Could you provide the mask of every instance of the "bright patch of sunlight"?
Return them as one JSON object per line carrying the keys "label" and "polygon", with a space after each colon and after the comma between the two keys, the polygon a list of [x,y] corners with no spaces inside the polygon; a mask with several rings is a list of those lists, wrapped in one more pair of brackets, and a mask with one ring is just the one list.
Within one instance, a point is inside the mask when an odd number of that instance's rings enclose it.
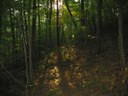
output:
{"label": "bright patch of sunlight", "polygon": [[49,85],[53,88],[55,88],[59,85],[60,81],[59,76],[60,76],[58,67],[57,66],[53,67],[50,71],[50,75],[55,79],[51,79],[49,82]]}
{"label": "bright patch of sunlight", "polygon": [[76,37],[74,36],[76,35],[72,35],[72,38]]}
{"label": "bright patch of sunlight", "polygon": [[[63,4],[63,0],[58,0],[58,8],[60,9],[61,8]],[[54,5],[54,9],[57,9],[57,0],[55,0]]]}
{"label": "bright patch of sunlight", "polygon": [[54,88],[55,87],[59,85],[60,81],[59,79],[53,79],[55,80],[50,80],[49,85]]}
{"label": "bright patch of sunlight", "polygon": [[73,83],[69,82],[68,84],[70,87],[70,88],[74,89],[75,87]]}
{"label": "bright patch of sunlight", "polygon": [[15,17],[19,12],[18,10],[15,10],[14,13]]}
{"label": "bright patch of sunlight", "polygon": [[75,0],[73,1],[78,2],[80,0]]}
{"label": "bright patch of sunlight", "polygon": [[55,66],[54,68],[50,70],[50,75],[58,77],[60,76],[58,72],[59,72],[59,71],[58,67]]}

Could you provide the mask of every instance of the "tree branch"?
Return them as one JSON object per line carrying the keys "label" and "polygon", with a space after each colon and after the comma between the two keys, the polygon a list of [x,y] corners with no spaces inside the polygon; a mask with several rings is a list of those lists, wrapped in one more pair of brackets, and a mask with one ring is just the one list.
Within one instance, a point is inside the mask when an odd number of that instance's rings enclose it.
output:
{"label": "tree branch", "polygon": [[64,0],[66,7],[70,15],[75,28],[77,28],[77,26],[72,14],[70,9],[66,0]]}

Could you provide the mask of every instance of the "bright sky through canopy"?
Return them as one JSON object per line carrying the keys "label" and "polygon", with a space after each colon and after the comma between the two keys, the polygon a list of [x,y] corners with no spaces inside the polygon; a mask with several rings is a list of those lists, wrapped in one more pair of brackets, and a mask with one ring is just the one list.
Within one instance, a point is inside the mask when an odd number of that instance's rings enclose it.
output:
{"label": "bright sky through canopy", "polygon": [[73,0],[76,2],[78,2],[78,0]]}
{"label": "bright sky through canopy", "polygon": [[[63,1],[62,0],[58,0],[58,8],[60,9],[63,3]],[[57,0],[55,0],[54,4],[54,8],[57,9]]]}

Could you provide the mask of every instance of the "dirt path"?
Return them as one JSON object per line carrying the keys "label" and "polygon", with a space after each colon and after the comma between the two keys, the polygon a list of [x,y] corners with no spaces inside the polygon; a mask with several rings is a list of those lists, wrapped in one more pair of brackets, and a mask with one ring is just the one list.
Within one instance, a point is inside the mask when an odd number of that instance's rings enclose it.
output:
{"label": "dirt path", "polygon": [[113,96],[112,93],[116,83],[117,78],[116,75],[117,71],[117,67],[115,63],[117,63],[113,54],[111,57],[103,56],[105,57],[101,56],[106,54],[105,53],[98,56],[98,55],[94,57],[89,60],[87,58],[87,52],[80,50],[79,50],[73,46],[70,46],[66,47],[62,47],[62,56],[63,76],[63,80],[60,76],[60,71],[57,65],[56,64],[57,60],[56,53],[54,52],[51,53],[50,56],[47,61],[48,64],[54,64],[54,65],[48,68],[45,73],[45,80],[43,76],[43,85],[41,85],[41,83],[36,84],[42,86],[43,89],[40,88],[40,91],[42,91],[41,95],[35,95],[38,96]]}

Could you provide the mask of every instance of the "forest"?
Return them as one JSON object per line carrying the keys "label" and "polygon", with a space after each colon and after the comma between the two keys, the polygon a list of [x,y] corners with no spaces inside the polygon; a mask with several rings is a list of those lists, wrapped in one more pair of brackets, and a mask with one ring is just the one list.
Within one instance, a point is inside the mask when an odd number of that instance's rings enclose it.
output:
{"label": "forest", "polygon": [[128,96],[128,0],[0,0],[0,96]]}

